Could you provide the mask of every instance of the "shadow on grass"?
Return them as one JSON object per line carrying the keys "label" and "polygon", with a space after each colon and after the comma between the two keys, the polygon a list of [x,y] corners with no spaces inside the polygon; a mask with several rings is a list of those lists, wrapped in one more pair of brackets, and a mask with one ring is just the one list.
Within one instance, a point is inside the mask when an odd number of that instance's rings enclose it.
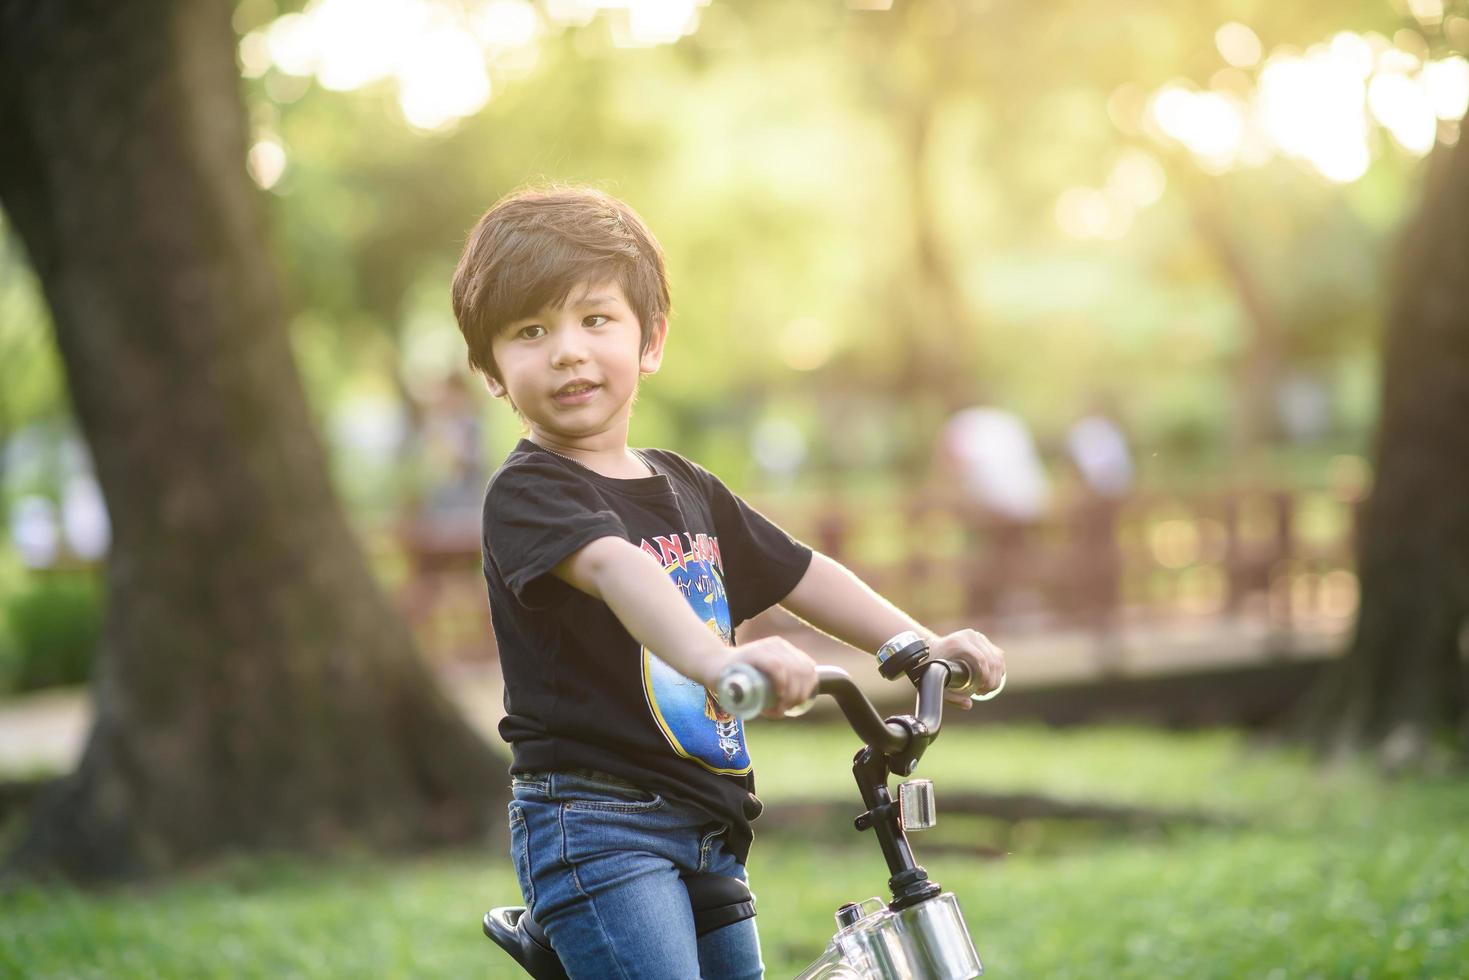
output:
{"label": "shadow on grass", "polygon": [[[1166,840],[1175,833],[1204,828],[1239,828],[1244,823],[1237,817],[1192,810],[1143,807],[1109,802],[1068,800],[1032,793],[990,793],[971,791],[944,795],[939,805],[940,822],[914,842],[925,853],[955,853],[994,858],[1016,853],[1050,854],[1120,839]],[[861,847],[869,838],[853,830],[860,806],[828,799],[790,800],[767,808],[757,824],[760,831],[793,840],[806,839],[829,845]]]}

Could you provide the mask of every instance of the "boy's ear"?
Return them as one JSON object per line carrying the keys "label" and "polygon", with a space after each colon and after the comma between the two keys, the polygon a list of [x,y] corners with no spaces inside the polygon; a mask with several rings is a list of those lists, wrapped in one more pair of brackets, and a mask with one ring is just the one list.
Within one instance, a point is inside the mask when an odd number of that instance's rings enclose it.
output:
{"label": "boy's ear", "polygon": [[640,357],[640,373],[645,374],[652,374],[656,372],[661,364],[668,330],[668,321],[666,316],[661,316],[655,323],[648,338],[647,344]]}
{"label": "boy's ear", "polygon": [[507,390],[501,382],[490,375],[486,374],[484,378],[487,388],[494,397],[499,398],[507,395]]}

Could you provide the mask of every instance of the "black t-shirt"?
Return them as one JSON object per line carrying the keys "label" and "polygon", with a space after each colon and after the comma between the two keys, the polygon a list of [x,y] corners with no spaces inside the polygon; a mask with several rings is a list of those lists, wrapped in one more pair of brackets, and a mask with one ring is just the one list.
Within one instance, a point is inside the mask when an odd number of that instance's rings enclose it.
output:
{"label": "black t-shirt", "polygon": [[499,731],[513,749],[512,773],[588,768],[615,774],[651,792],[700,806],[730,825],[730,849],[743,862],[751,837],[749,822],[759,811],[742,723],[723,711],[705,687],[679,674],[629,635],[607,605],[549,574],[558,563],[593,540],[610,535],[625,538],[656,558],[699,616],[730,645],[738,625],[787,597],[808,568],[812,552],[741,500],[708,471],[671,451],[639,450],[656,475],[629,480],[606,477],[523,439],[489,482],[483,513],[484,568],[505,685],[506,714]]}

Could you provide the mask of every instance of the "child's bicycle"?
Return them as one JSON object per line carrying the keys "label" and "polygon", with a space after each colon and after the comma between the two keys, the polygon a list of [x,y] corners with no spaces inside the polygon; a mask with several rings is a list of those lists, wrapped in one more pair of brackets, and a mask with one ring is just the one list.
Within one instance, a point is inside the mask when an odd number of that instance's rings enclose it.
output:
{"label": "child's bicycle", "polygon": [[[896,801],[888,790],[889,775],[911,776],[924,752],[940,733],[945,689],[964,690],[972,685],[968,666],[956,661],[930,660],[926,643],[916,637],[879,665],[889,680],[905,673],[918,690],[915,713],[882,718],[844,669],[819,666],[818,695],[831,695],[865,745],[855,756],[853,770],[866,810],[854,820],[857,831],[873,830],[890,870],[891,902],[875,898],[843,905],[836,912],[837,932],[822,955],[795,980],[964,980],[982,975],[983,969],[954,895],[943,891],[915,861],[905,831],[929,828],[936,822],[932,782],[920,779],[899,784]],[[544,933],[523,907],[500,907],[484,915],[483,930],[536,980],[566,980],[566,975]],[[703,874],[686,880],[699,934],[755,915],[748,887],[737,878]],[[759,714],[770,702],[768,679],[747,665],[734,665],[723,673],[715,693],[725,709],[747,721]]]}

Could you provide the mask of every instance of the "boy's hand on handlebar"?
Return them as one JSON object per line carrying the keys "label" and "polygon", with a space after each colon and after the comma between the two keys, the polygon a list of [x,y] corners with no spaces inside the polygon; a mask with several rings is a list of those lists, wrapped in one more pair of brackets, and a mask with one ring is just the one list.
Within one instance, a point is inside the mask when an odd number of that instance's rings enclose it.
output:
{"label": "boy's hand on handlebar", "polygon": [[727,663],[745,662],[758,670],[771,681],[775,703],[762,714],[768,717],[775,717],[808,701],[816,695],[818,682],[817,665],[813,659],[782,637],[772,636],[737,645],[733,649],[733,656]]}
{"label": "boy's hand on handlebar", "polygon": [[[1005,655],[1001,649],[980,632],[969,628],[935,639],[930,646],[931,658],[962,661],[969,666],[973,677],[972,693],[987,694],[999,686],[1006,673]],[[968,693],[946,692],[945,700],[967,710],[973,706]]]}

